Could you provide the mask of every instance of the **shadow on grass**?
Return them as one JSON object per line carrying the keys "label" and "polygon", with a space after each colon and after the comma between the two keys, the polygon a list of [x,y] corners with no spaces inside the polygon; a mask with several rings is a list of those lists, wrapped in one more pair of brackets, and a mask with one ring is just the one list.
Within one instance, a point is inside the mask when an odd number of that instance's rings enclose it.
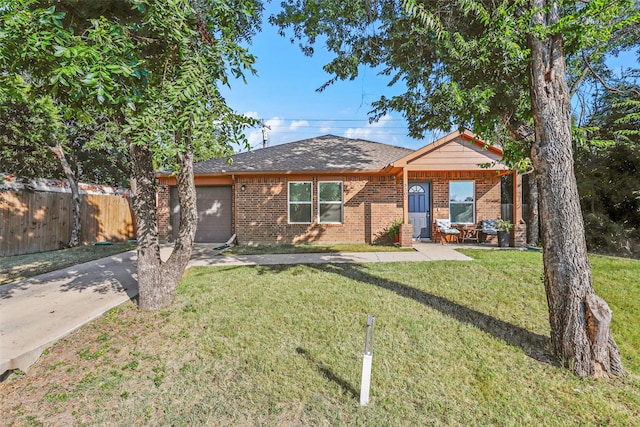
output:
{"label": "shadow on grass", "polygon": [[303,348],[300,347],[296,348],[296,352],[305,358],[310,364],[314,365],[317,371],[330,381],[334,382],[342,388],[344,394],[350,394],[352,398],[357,400],[359,399],[359,395],[355,388],[345,380],[334,373],[328,368],[311,356],[307,350]]}
{"label": "shadow on grass", "polygon": [[[348,264],[315,264],[307,266],[332,274],[337,274],[350,279],[390,291],[402,297],[411,299],[452,318],[464,323],[469,324],[513,346],[521,348],[526,355],[542,363],[549,364],[555,366],[560,366],[554,356],[549,352],[550,344],[549,337],[535,333],[447,299],[407,285],[402,283],[375,276],[367,272],[365,267],[360,264]],[[259,268],[274,272],[281,272],[292,266],[276,265],[278,266],[262,266]]]}

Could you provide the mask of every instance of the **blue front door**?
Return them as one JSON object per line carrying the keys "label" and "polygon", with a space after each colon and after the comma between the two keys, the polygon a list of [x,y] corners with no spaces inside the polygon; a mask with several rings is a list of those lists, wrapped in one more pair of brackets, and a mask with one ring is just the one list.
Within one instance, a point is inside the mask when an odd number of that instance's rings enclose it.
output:
{"label": "blue front door", "polygon": [[430,182],[409,182],[408,200],[409,222],[413,227],[413,238],[431,238],[430,197],[430,193],[431,187]]}

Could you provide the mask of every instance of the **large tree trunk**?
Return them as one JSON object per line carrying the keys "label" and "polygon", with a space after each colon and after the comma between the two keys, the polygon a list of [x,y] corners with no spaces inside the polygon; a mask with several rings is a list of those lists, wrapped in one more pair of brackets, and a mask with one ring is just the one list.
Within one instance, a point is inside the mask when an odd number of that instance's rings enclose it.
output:
{"label": "large tree trunk", "polygon": [[[575,177],[573,168],[571,118],[570,104],[565,74],[565,66],[562,37],[549,35],[541,41],[530,34],[529,41],[532,59],[530,66],[530,87],[535,130],[535,142],[532,148],[531,158],[537,173],[544,259],[544,279],[549,309],[552,347],[555,353],[574,373],[581,377],[624,375],[618,350],[609,329],[610,312],[602,300],[595,298]],[[533,17],[534,24],[550,26],[558,21],[557,3],[549,0],[532,0],[533,9],[538,11]]]}
{"label": "large tree trunk", "polygon": [[177,176],[179,199],[181,207],[180,227],[174,249],[169,259],[163,263],[160,256],[156,208],[156,189],[151,150],[146,146],[132,144],[131,149],[133,164],[132,188],[134,196],[133,208],[137,223],[138,254],[137,267],[139,290],[139,308],[143,310],[158,310],[168,306],[173,300],[178,283],[181,278],[190,258],[197,224],[197,212],[195,190],[193,179],[193,154],[190,150],[178,157],[180,171]]}
{"label": "large tree trunk", "polygon": [[78,186],[75,175],[67,160],[61,145],[57,144],[50,149],[58,159],[66,177],[71,191],[72,199],[72,223],[71,236],[68,245],[70,247],[75,247],[80,244],[81,226],[81,204]]}

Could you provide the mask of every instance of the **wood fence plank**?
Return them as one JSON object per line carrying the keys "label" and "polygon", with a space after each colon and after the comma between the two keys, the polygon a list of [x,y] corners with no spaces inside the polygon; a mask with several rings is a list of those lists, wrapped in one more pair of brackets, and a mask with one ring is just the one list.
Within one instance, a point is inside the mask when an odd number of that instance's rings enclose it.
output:
{"label": "wood fence plank", "polygon": [[[70,238],[72,203],[71,195],[67,193],[45,192],[22,192],[2,191],[0,195],[0,256],[8,256],[29,253],[56,250],[67,244]],[[87,245],[103,240],[125,240],[135,238],[135,232],[128,198],[119,195],[101,194],[81,194],[82,199],[81,210],[82,229],[81,241]]]}

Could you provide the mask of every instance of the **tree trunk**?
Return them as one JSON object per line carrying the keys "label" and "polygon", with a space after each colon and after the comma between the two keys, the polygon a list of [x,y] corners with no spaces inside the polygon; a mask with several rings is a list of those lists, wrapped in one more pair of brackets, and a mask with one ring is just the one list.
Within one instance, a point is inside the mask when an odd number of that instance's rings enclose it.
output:
{"label": "tree trunk", "polygon": [[[617,347],[611,335],[608,322],[587,322],[587,301],[594,295],[590,265],[587,254],[583,223],[573,167],[571,117],[562,39],[558,36],[548,36],[541,40],[530,35],[528,40],[532,59],[530,66],[530,88],[535,130],[535,142],[532,148],[531,157],[537,173],[544,259],[544,280],[549,309],[552,347],[555,353],[565,365],[581,378],[605,375],[624,375]],[[531,0],[535,11],[533,23],[539,25],[551,25],[558,22],[558,4],[549,0]],[[590,330],[590,326],[602,329],[597,331]],[[606,351],[601,351],[604,344]]]}
{"label": "tree trunk", "polygon": [[197,224],[197,212],[193,174],[193,152],[189,150],[178,158],[180,170],[177,176],[179,198],[181,206],[181,217],[177,240],[170,258],[163,264],[160,255],[156,209],[156,184],[150,147],[131,144],[131,150],[133,165],[132,188],[134,196],[133,209],[136,217],[138,252],[137,268],[139,289],[139,308],[143,310],[159,310],[168,306],[173,300],[178,283],[190,258]]}
{"label": "tree trunk", "polygon": [[179,155],[177,159],[180,170],[176,176],[179,202],[180,206],[180,220],[178,233],[171,256],[163,266],[163,275],[176,283],[180,280],[187,265],[190,259],[196,232],[198,219],[196,191],[194,181],[193,159],[194,155],[190,147],[187,151]]}
{"label": "tree trunk", "polygon": [[80,216],[81,214],[81,205],[78,186],[76,180],[75,175],[67,160],[61,145],[59,143],[50,149],[58,159],[66,177],[71,191],[72,199],[72,225],[70,241],[68,243],[68,247],[75,247],[80,244],[81,226]]}

